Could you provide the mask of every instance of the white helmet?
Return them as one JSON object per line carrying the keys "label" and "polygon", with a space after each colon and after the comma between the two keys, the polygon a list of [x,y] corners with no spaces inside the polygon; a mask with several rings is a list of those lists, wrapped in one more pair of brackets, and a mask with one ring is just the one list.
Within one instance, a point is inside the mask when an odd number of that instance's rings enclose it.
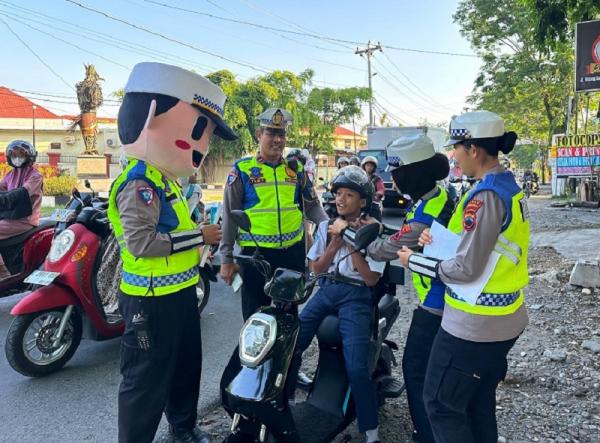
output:
{"label": "white helmet", "polygon": [[349,159],[347,157],[343,156],[342,156],[338,158],[337,162],[337,166],[340,167],[340,163],[346,162],[344,163],[349,164]]}
{"label": "white helmet", "polygon": [[369,163],[373,163],[376,169],[378,166],[378,162],[376,157],[372,156],[369,155],[369,156],[364,157],[361,162],[361,167],[364,167],[365,164],[371,162]]}

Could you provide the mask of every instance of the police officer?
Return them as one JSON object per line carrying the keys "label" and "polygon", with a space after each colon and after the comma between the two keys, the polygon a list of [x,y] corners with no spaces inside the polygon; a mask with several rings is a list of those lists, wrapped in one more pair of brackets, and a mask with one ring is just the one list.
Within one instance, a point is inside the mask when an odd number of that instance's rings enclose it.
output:
{"label": "police officer", "polygon": [[[495,392],[498,384],[506,375],[508,353],[528,323],[523,291],[528,282],[527,255],[529,240],[529,226],[526,200],[512,173],[505,171],[498,161],[498,151],[508,154],[513,148],[517,137],[514,132],[505,132],[503,120],[496,114],[486,111],[467,112],[454,118],[450,125],[451,138],[449,144],[454,147],[456,158],[465,174],[481,180],[460,202],[449,223],[449,229],[461,236],[456,255],[448,260],[438,260],[403,248],[398,254],[402,262],[417,274],[440,280],[447,285],[462,285],[472,283],[481,277],[488,262],[493,268],[491,275],[475,300],[471,300],[462,286],[447,287],[444,311],[441,327],[434,341],[425,380],[424,401],[436,442],[496,442],[498,434],[495,412]],[[430,233],[426,231],[421,235],[420,244],[429,244],[432,240]]]}
{"label": "police officer", "polygon": [[119,296],[119,308],[125,322],[121,351],[121,368],[122,380],[119,391],[119,442],[152,442],[164,410],[174,442],[210,442],[209,438],[196,427],[202,356],[200,324],[197,306],[196,285],[198,281],[199,244],[217,244],[220,239],[220,229],[215,225],[198,228],[190,218],[186,200],[176,178],[189,176],[199,167],[208,150],[208,144],[213,132],[226,140],[237,137],[223,121],[223,105],[226,97],[219,88],[203,77],[177,67],[156,63],[141,63],[135,66],[125,88],[125,95],[119,113],[119,135],[128,159],[127,166],[112,184],[109,199],[108,215],[120,248],[122,268]]}
{"label": "police officer", "polygon": [[[305,272],[305,258],[303,212],[312,222],[317,223],[327,218],[319,202],[311,182],[307,178],[300,162],[286,160],[282,156],[285,145],[287,128],[293,118],[285,109],[271,108],[259,115],[260,126],[255,133],[261,147],[257,155],[241,159],[235,163],[228,177],[223,204],[223,237],[220,248],[222,257],[221,276],[226,283],[230,284],[239,268],[233,261],[233,249],[236,238],[237,229],[230,219],[230,210],[243,209],[250,218],[254,235],[266,260],[275,268],[282,267]],[[245,320],[259,308],[271,303],[264,291],[264,277],[251,265],[242,264],[240,272],[243,281],[242,292],[242,313]],[[243,254],[252,254],[256,248],[248,233],[240,232],[239,241]]]}
{"label": "police officer", "polygon": [[[431,226],[434,221],[446,226],[454,209],[454,202],[448,195],[444,187],[437,184],[437,180],[442,180],[449,175],[449,165],[447,157],[440,153],[436,153],[432,142],[424,133],[414,136],[402,137],[386,148],[386,156],[393,180],[397,187],[409,195],[416,204],[407,215],[401,230],[389,238],[376,240],[368,248],[369,255],[375,260],[387,261],[396,259],[398,250],[403,246],[411,248],[418,248],[418,240],[422,232]],[[420,302],[414,311],[403,354],[402,366],[409,408],[417,441],[422,442],[435,442],[423,400],[423,387],[432,345],[441,323],[444,304],[445,285],[440,281],[414,273],[412,281]]]}

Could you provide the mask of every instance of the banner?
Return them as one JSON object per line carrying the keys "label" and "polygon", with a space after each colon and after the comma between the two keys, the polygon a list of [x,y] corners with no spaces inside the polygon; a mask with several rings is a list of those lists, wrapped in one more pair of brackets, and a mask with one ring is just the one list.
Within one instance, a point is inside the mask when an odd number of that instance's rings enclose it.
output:
{"label": "banner", "polygon": [[577,23],[576,28],[576,49],[575,72],[575,92],[587,92],[600,90],[600,20]]}
{"label": "banner", "polygon": [[556,152],[556,174],[558,177],[581,176],[588,176],[600,171],[600,134],[589,134],[587,135],[577,135],[573,136],[555,135],[553,139],[552,153]]}

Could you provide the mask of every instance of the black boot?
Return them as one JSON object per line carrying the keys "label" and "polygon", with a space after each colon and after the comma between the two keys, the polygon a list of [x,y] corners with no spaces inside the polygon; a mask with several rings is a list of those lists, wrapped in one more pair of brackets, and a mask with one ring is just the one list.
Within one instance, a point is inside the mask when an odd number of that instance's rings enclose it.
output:
{"label": "black boot", "polygon": [[174,443],[212,443],[212,441],[207,433],[203,432],[198,426],[192,429],[187,429],[183,430],[179,429],[177,430],[171,425],[169,425],[169,433],[172,439],[171,441]]}

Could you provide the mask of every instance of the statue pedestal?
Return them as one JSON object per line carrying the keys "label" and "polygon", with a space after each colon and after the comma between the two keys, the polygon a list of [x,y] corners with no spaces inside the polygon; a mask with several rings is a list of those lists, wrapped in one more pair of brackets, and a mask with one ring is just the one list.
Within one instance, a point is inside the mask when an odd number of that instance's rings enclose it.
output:
{"label": "statue pedestal", "polygon": [[90,178],[108,178],[107,169],[107,159],[105,156],[91,155],[81,155],[77,157],[77,178],[81,179]]}

